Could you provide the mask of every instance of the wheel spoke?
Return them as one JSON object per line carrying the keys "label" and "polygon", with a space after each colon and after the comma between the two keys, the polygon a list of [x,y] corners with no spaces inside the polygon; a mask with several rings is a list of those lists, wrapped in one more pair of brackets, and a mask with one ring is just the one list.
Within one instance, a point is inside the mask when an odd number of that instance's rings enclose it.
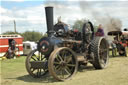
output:
{"label": "wheel spoke", "polygon": [[41,57],[41,61],[43,61],[45,58],[46,57]]}
{"label": "wheel spoke", "polygon": [[72,54],[71,54],[66,57],[72,57]]}
{"label": "wheel spoke", "polygon": [[41,69],[39,69],[40,74],[41,76]]}
{"label": "wheel spoke", "polygon": [[71,74],[72,73],[68,66],[67,65],[65,69]]}
{"label": "wheel spoke", "polygon": [[41,60],[41,53],[39,51],[39,55],[38,59]]}
{"label": "wheel spoke", "polygon": [[41,61],[46,61],[47,60],[46,56],[45,56],[41,54]]}
{"label": "wheel spoke", "polygon": [[44,69],[43,69],[45,73],[46,71],[47,73],[48,69]]}
{"label": "wheel spoke", "polygon": [[62,61],[63,61],[62,57],[58,54],[58,58]]}
{"label": "wheel spoke", "polygon": [[63,52],[62,50],[62,57],[64,57],[65,53],[65,49]]}
{"label": "wheel spoke", "polygon": [[64,70],[61,70],[61,73],[63,79],[64,77]]}
{"label": "wheel spoke", "polygon": [[72,58],[71,57],[67,58],[66,64],[67,63],[71,62]]}
{"label": "wheel spoke", "polygon": [[37,75],[39,78],[39,69],[37,69]]}
{"label": "wheel spoke", "polygon": [[41,69],[37,69],[37,76],[40,77],[41,75]]}
{"label": "wheel spoke", "polygon": [[58,66],[55,66],[55,70],[59,69],[60,67],[60,65],[56,65]]}
{"label": "wheel spoke", "polygon": [[35,56],[39,62],[39,57],[41,56]]}
{"label": "wheel spoke", "polygon": [[108,49],[105,47],[104,46],[103,42],[100,47],[100,59],[101,57],[100,63],[103,65],[105,65],[105,63],[107,59],[106,60],[107,56],[106,58]]}
{"label": "wheel spoke", "polygon": [[61,61],[56,55],[56,59],[59,63]]}
{"label": "wheel spoke", "polygon": [[100,52],[101,53],[107,52],[107,49],[101,49]]}
{"label": "wheel spoke", "polygon": [[38,61],[32,56],[31,58],[35,61]]}
{"label": "wheel spoke", "polygon": [[61,70],[63,69],[59,66],[57,70],[57,68],[54,69],[56,69],[56,73],[57,73]]}
{"label": "wheel spoke", "polygon": [[54,62],[54,64],[60,65],[60,63],[58,62]]}
{"label": "wheel spoke", "polygon": [[30,68],[32,73],[33,72],[37,69],[31,68]]}
{"label": "wheel spoke", "polygon": [[35,59],[36,58],[39,62],[39,60],[38,56],[34,55],[33,54],[34,58]]}
{"label": "wheel spoke", "polygon": [[66,68],[65,71],[69,76],[70,74],[70,73]]}
{"label": "wheel spoke", "polygon": [[108,50],[109,49],[104,49],[104,52],[107,52]]}
{"label": "wheel spoke", "polygon": [[67,66],[71,67],[75,67],[75,65],[73,64],[67,64]]}
{"label": "wheel spoke", "polygon": [[[58,80],[63,80],[61,81],[66,80],[70,78],[71,78],[73,73],[76,72],[77,69],[76,68],[77,60],[75,60],[76,58],[74,57],[76,57],[72,50],[68,49],[70,48],[62,47],[64,48],[59,48],[55,49],[55,50],[51,56],[50,55],[49,62],[50,62],[52,63],[48,65],[50,66],[48,66],[50,74]],[[53,69],[50,69],[51,68]]]}
{"label": "wheel spoke", "polygon": [[[34,63],[36,64],[36,61],[42,61],[42,62],[47,62],[47,59],[45,58],[45,56],[43,56],[39,51],[36,50],[33,50],[31,53],[32,55],[29,56],[27,58],[28,60],[27,60],[28,62],[26,64],[28,64],[28,65],[26,65],[27,66],[27,69],[30,75],[34,77],[40,77],[44,75],[48,72],[48,69],[46,69],[45,67],[43,68],[36,69],[36,66],[34,67],[34,66],[32,66]],[[44,63],[44,66],[46,66],[47,65],[47,63]],[[36,53],[38,52],[38,54],[37,55],[35,54]],[[33,64],[30,63],[34,62]],[[30,64],[30,65],[29,65]]]}
{"label": "wheel spoke", "polygon": [[66,62],[66,57],[67,59],[66,53],[64,57],[64,62]]}

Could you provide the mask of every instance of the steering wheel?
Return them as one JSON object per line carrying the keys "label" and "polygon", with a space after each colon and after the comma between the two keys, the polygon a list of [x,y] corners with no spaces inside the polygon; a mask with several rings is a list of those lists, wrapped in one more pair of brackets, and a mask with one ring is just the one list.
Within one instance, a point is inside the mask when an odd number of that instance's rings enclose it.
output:
{"label": "steering wheel", "polygon": [[94,37],[94,29],[93,24],[89,21],[85,23],[84,22],[82,30],[83,36],[83,41],[87,43],[88,45]]}

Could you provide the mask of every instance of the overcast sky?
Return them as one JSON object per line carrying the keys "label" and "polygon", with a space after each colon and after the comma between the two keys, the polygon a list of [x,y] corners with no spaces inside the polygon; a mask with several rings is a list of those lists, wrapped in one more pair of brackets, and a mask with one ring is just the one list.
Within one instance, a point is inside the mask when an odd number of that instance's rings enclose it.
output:
{"label": "overcast sky", "polygon": [[[79,0],[58,0],[54,1],[50,0],[28,0],[1,0],[1,4],[0,11],[1,15],[0,24],[1,28],[0,29],[0,33],[2,33],[8,31],[13,31],[14,26],[13,25],[13,20],[15,20],[16,21],[17,29],[18,32],[33,31],[33,30],[36,31],[44,33],[47,31],[46,26],[45,16],[45,12],[44,7],[47,6],[53,6],[54,8],[54,23],[58,22],[57,21],[57,17],[61,16],[62,20],[63,21],[71,26],[72,26],[75,20],[85,18],[93,22],[93,24],[97,25],[101,23],[98,20],[100,18],[108,16],[120,19],[122,22],[122,28],[128,27],[128,1],[124,0],[100,0],[85,0],[87,1]],[[103,21],[105,21],[104,19]],[[98,16],[98,19],[97,18]]]}

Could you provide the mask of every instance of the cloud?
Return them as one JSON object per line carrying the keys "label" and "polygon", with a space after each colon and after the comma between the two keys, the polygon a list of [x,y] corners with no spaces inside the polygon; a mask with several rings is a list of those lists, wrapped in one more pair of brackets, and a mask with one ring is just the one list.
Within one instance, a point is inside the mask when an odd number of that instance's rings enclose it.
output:
{"label": "cloud", "polygon": [[0,11],[1,9],[0,14],[2,13],[6,13],[7,11],[7,9],[5,9],[1,7],[0,6]]}
{"label": "cloud", "polygon": [[[41,4],[40,6],[33,7],[29,7],[24,9],[6,9],[1,7],[0,9],[4,9],[2,13],[1,11],[1,18],[2,16],[1,23],[1,28],[2,32],[1,30],[2,33],[6,31],[13,31],[13,20],[15,20],[17,25],[17,29],[19,29],[18,32],[23,32],[29,29],[32,29],[38,31],[36,30],[37,28],[39,32],[40,31],[39,29],[44,27],[43,25],[45,24],[44,15],[43,17],[44,13],[42,11],[43,8]],[[43,31],[46,32],[46,30]],[[21,29],[23,30],[20,30]]]}
{"label": "cloud", "polygon": [[[45,12],[44,7],[47,6],[53,6],[54,8],[54,21],[56,24],[58,16],[61,16],[63,22],[67,23],[71,25],[73,25],[73,24],[75,20],[84,18],[88,19],[94,23],[99,24],[95,19],[93,15],[92,14],[91,10],[95,10],[94,15],[99,16],[106,16],[104,15],[109,14],[111,16],[121,19],[123,23],[123,26],[127,26],[126,22],[128,21],[128,5],[127,7],[128,2],[94,2],[90,2],[90,3],[92,7],[88,7],[86,10],[86,11],[81,10],[81,9],[78,2],[68,1],[70,2],[62,1],[63,2],[59,1],[59,2],[48,1],[44,3],[36,6],[30,7],[26,7],[23,9],[9,9],[1,7],[0,8],[1,18],[2,16],[1,25],[2,33],[6,31],[13,31],[13,20],[16,20],[17,28],[18,32],[23,32],[31,29],[32,30],[33,30],[45,33],[47,31],[46,26]],[[36,3],[35,1],[34,3]],[[84,1],[83,3],[85,3]]]}

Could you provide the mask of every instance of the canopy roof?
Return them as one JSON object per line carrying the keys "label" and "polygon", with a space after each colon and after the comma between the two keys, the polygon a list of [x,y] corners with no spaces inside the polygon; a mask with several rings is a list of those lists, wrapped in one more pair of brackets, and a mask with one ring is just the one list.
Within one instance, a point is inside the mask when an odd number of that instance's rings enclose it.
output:
{"label": "canopy roof", "polygon": [[108,35],[113,36],[114,34],[114,36],[118,35],[122,35],[122,32],[120,31],[112,31],[108,32]]}

